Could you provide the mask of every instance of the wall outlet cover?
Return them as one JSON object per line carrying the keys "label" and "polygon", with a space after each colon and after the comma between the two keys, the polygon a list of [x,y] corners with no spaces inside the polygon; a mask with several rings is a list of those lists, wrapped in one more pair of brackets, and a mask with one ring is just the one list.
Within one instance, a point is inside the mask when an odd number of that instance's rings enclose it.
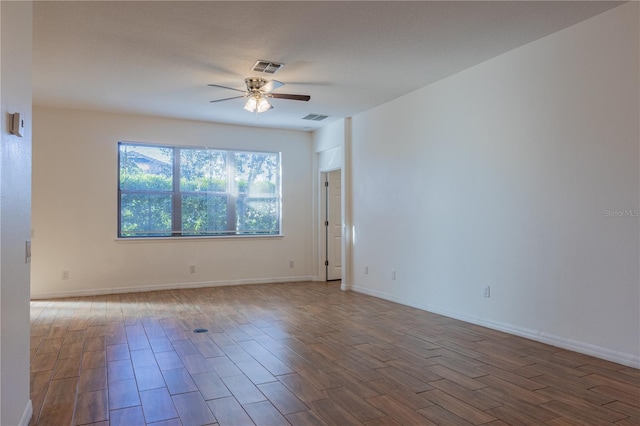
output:
{"label": "wall outlet cover", "polygon": [[491,294],[491,288],[488,284],[487,286],[484,286],[483,293],[483,297],[488,298],[490,298]]}
{"label": "wall outlet cover", "polygon": [[24,120],[21,116],[21,114],[16,112],[16,113],[12,114],[12,116],[10,122],[10,133],[11,133],[21,138],[24,134]]}

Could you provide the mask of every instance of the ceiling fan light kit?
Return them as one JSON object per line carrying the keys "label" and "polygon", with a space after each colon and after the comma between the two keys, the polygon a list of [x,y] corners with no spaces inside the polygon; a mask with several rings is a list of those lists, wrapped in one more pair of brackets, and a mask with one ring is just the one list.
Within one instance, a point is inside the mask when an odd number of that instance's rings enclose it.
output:
{"label": "ceiling fan light kit", "polygon": [[269,80],[259,77],[249,77],[245,79],[246,91],[230,87],[213,84],[209,84],[209,86],[222,88],[244,93],[243,95],[227,98],[213,100],[210,102],[219,102],[233,99],[244,98],[248,98],[243,108],[250,112],[261,113],[273,108],[267,98],[283,99],[301,101],[309,101],[311,96],[305,95],[286,94],[276,93],[270,93],[274,90],[285,85],[281,82],[276,80]]}
{"label": "ceiling fan light kit", "polygon": [[262,113],[274,107],[263,97],[259,95],[251,95],[245,104],[244,109],[250,112]]}

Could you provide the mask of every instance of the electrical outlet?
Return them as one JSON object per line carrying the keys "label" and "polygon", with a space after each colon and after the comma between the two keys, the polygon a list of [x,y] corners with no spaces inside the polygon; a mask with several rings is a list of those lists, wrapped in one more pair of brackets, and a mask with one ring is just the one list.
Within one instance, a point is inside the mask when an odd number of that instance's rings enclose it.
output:
{"label": "electrical outlet", "polygon": [[192,274],[196,273],[196,266],[194,265],[190,265],[189,268],[189,272]]}
{"label": "electrical outlet", "polygon": [[294,261],[292,260],[289,261],[289,266],[290,268],[294,268]]}
{"label": "electrical outlet", "polygon": [[368,275],[369,271],[369,270],[368,266],[365,266],[364,269],[364,274],[367,275]]}
{"label": "electrical outlet", "polygon": [[485,285],[483,291],[483,297],[488,298],[490,298],[491,294],[491,289],[490,285]]}
{"label": "electrical outlet", "polygon": [[396,280],[396,271],[394,270],[392,270],[391,274],[391,278],[392,280]]}
{"label": "electrical outlet", "polygon": [[64,271],[62,271],[62,280],[69,280],[70,278],[70,272],[66,270]]}

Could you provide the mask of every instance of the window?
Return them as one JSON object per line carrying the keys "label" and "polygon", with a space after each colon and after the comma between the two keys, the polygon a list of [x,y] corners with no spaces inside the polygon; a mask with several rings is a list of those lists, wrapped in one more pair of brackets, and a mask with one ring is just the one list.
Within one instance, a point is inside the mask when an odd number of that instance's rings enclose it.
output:
{"label": "window", "polygon": [[200,148],[137,144],[119,142],[118,220],[118,236],[122,238],[137,237],[252,235],[280,235],[280,153],[235,151]]}

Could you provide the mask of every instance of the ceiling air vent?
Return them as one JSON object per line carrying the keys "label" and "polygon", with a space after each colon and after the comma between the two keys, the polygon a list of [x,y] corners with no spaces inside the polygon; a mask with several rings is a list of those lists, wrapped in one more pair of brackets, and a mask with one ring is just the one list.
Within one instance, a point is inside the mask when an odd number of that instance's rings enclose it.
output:
{"label": "ceiling air vent", "polygon": [[327,115],[317,114],[309,114],[301,119],[304,119],[302,120],[321,121],[325,119],[329,117]]}
{"label": "ceiling air vent", "polygon": [[284,66],[284,64],[267,61],[259,60],[254,65],[252,68],[253,71],[270,74],[274,74]]}

